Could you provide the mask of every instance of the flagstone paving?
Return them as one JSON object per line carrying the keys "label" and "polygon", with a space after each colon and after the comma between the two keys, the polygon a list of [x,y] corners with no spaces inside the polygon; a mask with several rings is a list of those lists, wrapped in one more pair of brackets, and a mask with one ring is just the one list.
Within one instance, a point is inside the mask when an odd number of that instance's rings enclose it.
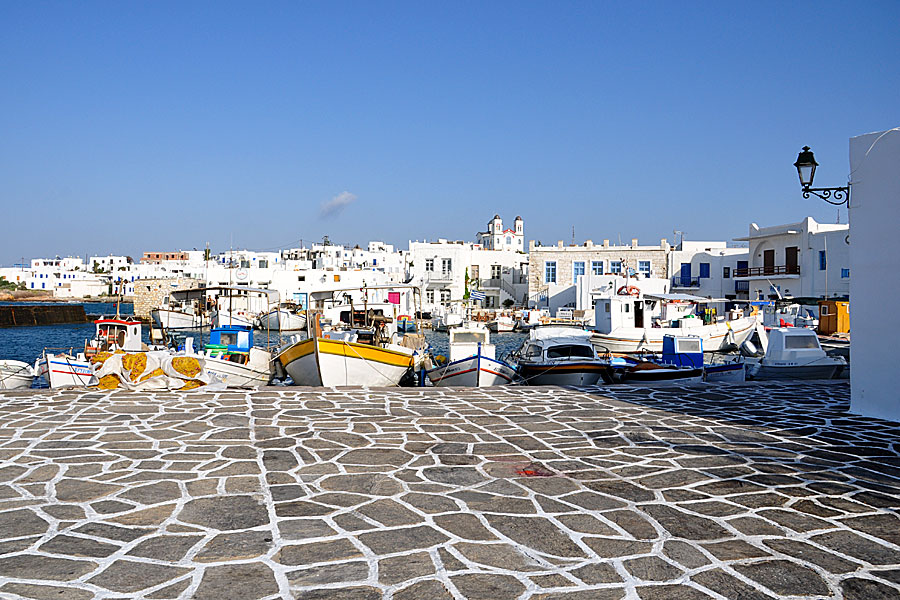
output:
{"label": "flagstone paving", "polygon": [[63,391],[0,392],[0,598],[393,599],[545,600],[838,598],[875,600],[900,597],[900,424],[850,415],[847,382],[814,382],[657,389],[636,388],[346,389],[270,388],[244,393],[151,393]]}

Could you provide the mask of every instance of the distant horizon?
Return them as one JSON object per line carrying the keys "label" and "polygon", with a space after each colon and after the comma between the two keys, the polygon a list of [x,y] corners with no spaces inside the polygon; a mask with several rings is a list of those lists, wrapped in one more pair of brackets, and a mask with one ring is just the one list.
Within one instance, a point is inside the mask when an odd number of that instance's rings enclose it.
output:
{"label": "distant horizon", "polygon": [[803,200],[793,163],[804,144],[812,147],[818,160],[817,185],[845,185],[848,177],[848,139],[899,125],[900,56],[895,39],[900,3],[880,1],[851,6],[831,0],[810,7],[767,2],[744,6],[650,2],[644,4],[503,2],[484,4],[365,3],[352,0],[344,5],[271,3],[4,3],[0,6],[0,64],[6,94],[0,95],[0,197],[4,212],[0,264],[11,265],[26,257],[122,254],[204,246],[271,251],[328,235],[335,243],[381,240],[399,247],[414,238],[470,240],[495,212],[506,220],[523,215],[526,238],[545,241],[590,239],[657,240],[683,230],[687,239],[727,241],[746,234],[750,221],[772,226],[812,216],[821,223],[835,222],[838,210],[818,200]]}

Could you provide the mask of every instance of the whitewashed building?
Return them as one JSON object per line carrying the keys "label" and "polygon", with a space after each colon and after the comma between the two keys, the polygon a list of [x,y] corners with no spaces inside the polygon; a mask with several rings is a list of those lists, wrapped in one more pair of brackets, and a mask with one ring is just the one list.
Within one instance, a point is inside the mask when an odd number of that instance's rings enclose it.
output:
{"label": "whitewashed building", "polygon": [[773,300],[779,298],[819,298],[848,297],[850,290],[850,226],[846,224],[821,224],[809,216],[801,222],[760,228],[756,223],[751,223],[749,235],[735,240],[749,243],[749,266],[745,269],[738,268],[735,277],[737,281],[748,281],[749,300]]}
{"label": "whitewashed building", "polygon": [[900,313],[891,306],[900,295],[900,272],[897,268],[897,251],[894,242],[900,217],[900,127],[890,130],[862,135],[850,139],[851,196],[849,206],[850,221],[853,229],[853,243],[851,247],[851,341],[851,412],[900,422],[900,403],[897,392],[894,358],[896,354],[896,332],[900,330]]}
{"label": "whitewashed building", "polygon": [[689,241],[683,240],[671,249],[668,258],[671,289],[675,292],[686,293],[707,298],[748,299],[749,283],[746,279],[737,279],[734,274],[738,271],[746,271],[749,265],[749,248],[728,247],[726,241]]}
{"label": "whitewashed building", "polygon": [[486,250],[508,250],[524,252],[525,248],[524,241],[524,222],[521,216],[516,216],[513,228],[504,228],[502,221],[499,215],[495,215],[492,220],[488,222],[488,226],[487,231],[476,233],[476,243]]}

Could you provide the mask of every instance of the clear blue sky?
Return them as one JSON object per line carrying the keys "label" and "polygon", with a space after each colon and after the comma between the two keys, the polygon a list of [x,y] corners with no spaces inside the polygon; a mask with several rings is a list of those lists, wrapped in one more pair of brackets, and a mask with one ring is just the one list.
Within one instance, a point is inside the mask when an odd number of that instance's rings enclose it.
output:
{"label": "clear blue sky", "polygon": [[26,256],[106,253],[138,255],[144,251],[230,246],[268,249],[329,235],[337,243],[382,239],[405,247],[407,239],[470,239],[497,212],[508,222],[521,213],[528,238],[550,243],[572,239],[618,239],[656,243],[679,228],[690,239],[727,239],[746,234],[751,220],[768,226],[810,216],[833,223],[837,212],[818,201],[802,200],[793,163],[802,144],[812,145],[820,165],[816,183],[842,186],[848,173],[848,137],[900,125],[900,1],[840,2],[508,2],[2,2],[0,10],[0,265]]}

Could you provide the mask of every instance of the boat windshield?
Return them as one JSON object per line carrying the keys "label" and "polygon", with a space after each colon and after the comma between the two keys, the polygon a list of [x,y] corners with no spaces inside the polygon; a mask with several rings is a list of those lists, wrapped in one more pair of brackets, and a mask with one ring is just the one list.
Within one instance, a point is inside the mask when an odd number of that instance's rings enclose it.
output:
{"label": "boat windshield", "polygon": [[482,332],[452,332],[452,341],[459,343],[486,343],[486,335]]}
{"label": "boat windshield", "polygon": [[815,335],[786,335],[784,341],[785,349],[819,349],[818,339]]}
{"label": "boat windshield", "polygon": [[593,349],[591,346],[581,345],[559,345],[548,348],[547,353],[547,358],[571,358],[575,357],[580,358],[594,358],[595,354]]}

